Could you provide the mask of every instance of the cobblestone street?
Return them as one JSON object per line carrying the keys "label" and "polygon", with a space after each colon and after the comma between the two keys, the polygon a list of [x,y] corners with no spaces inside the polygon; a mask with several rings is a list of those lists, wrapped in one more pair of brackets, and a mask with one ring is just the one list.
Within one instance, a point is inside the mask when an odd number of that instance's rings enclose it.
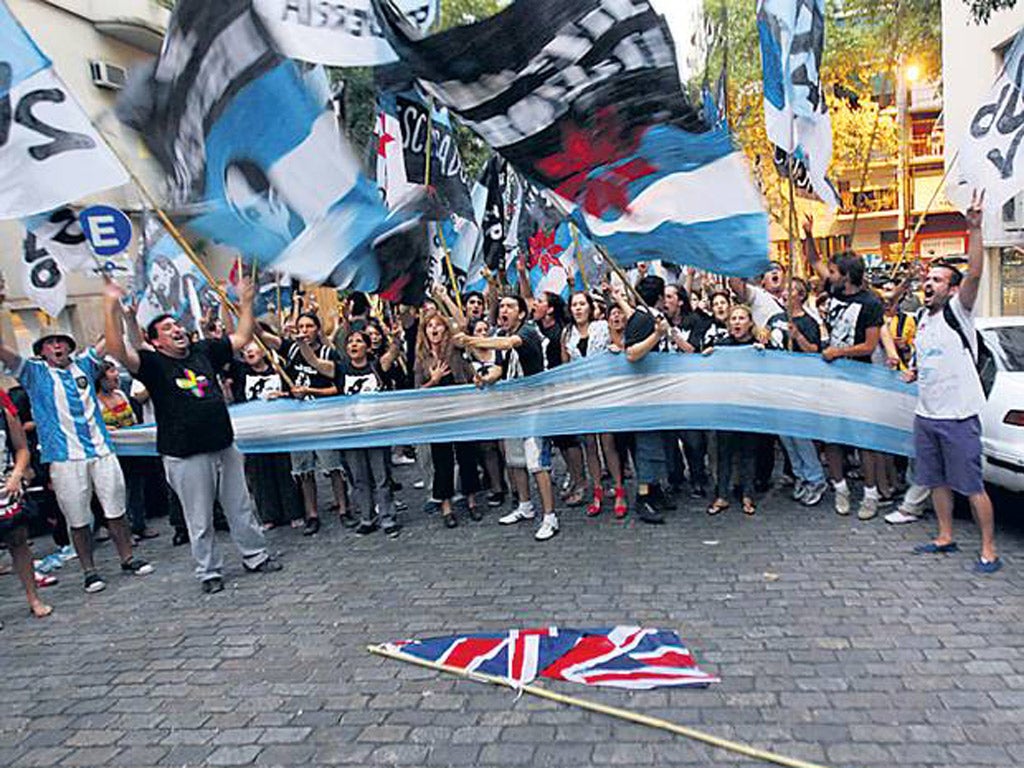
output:
{"label": "cobblestone street", "polygon": [[[187,547],[172,548],[165,520],[157,523],[164,535],[139,548],[158,570],[148,578],[120,577],[111,545],[101,545],[97,562],[111,580],[105,593],[83,595],[77,561],[64,565],[60,585],[45,592],[56,613],[46,621],[29,620],[15,576],[0,577],[0,667],[4,672],[0,734],[0,766],[97,766],[544,765],[762,765],[667,734],[370,656],[366,644],[411,637],[554,624],[577,627],[632,623],[677,629],[705,670],[722,676],[712,689],[631,693],[549,683],[566,693],[631,709],[832,767],[1015,766],[1024,761],[1024,524],[1001,524],[999,542],[1007,568],[986,579],[968,572],[978,541],[972,523],[957,519],[961,554],[936,558],[912,557],[910,547],[930,535],[933,521],[899,528],[838,518],[827,503],[806,511],[775,490],[749,520],[735,506],[714,520],[692,501],[659,527],[584,518],[582,509],[561,511],[562,534],[547,544],[535,543],[527,526],[498,527],[495,513],[450,531],[420,511],[424,492],[411,490],[415,468],[398,470],[410,508],[399,540],[376,534],[360,539],[331,519],[312,541],[289,529],[269,536],[286,569],[277,575],[245,575],[230,549],[225,592],[205,597],[193,579]],[[998,511],[1004,518],[1024,512],[1013,498]],[[39,539],[36,554],[48,552],[50,541]]]}

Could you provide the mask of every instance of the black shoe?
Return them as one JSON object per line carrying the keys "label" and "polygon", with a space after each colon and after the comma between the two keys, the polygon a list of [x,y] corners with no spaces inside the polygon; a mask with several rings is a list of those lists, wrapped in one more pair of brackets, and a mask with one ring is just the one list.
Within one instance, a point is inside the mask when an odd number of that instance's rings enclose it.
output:
{"label": "black shoe", "polygon": [[312,536],[318,533],[320,529],[320,523],[319,518],[311,518],[306,521],[303,531],[303,536]]}
{"label": "black shoe", "polygon": [[384,528],[384,533],[390,538],[395,539],[399,537],[402,527],[402,526],[398,524],[394,524]]}
{"label": "black shoe", "polygon": [[474,506],[469,508],[468,513],[471,519],[476,522],[482,521],[484,516],[483,513],[478,506]]}
{"label": "black shoe", "polygon": [[347,513],[338,517],[343,526],[350,529],[355,527],[359,525],[359,521],[355,514]]}
{"label": "black shoe", "polygon": [[441,502],[433,499],[428,499],[424,504],[423,509],[424,513],[430,515],[440,513],[442,508]]}
{"label": "black shoe", "polygon": [[663,514],[653,504],[650,495],[646,496],[637,496],[635,507],[639,518],[642,522],[649,524],[658,525],[664,524],[665,520]]}
{"label": "black shoe", "polygon": [[219,577],[215,577],[202,581],[202,591],[206,594],[213,594],[218,593],[224,590],[224,586],[223,579]]}
{"label": "black shoe", "polygon": [[665,494],[663,490],[657,485],[653,485],[650,490],[649,499],[654,508],[661,512],[666,512],[675,511],[677,508],[675,501]]}
{"label": "black shoe", "polygon": [[458,526],[458,520],[455,514],[452,513],[447,515],[443,515],[444,522],[445,528],[452,529]]}
{"label": "black shoe", "polygon": [[280,562],[268,556],[267,558],[255,566],[249,566],[243,562],[243,566],[246,571],[264,573],[277,572],[283,570],[283,567]]}
{"label": "black shoe", "polygon": [[176,530],[172,539],[172,546],[181,546],[190,543],[190,538],[187,530]]}
{"label": "black shoe", "polygon": [[379,526],[375,523],[360,523],[355,530],[356,534],[361,536],[368,535],[376,531]]}
{"label": "black shoe", "polygon": [[691,487],[690,494],[690,498],[695,499],[700,499],[705,498],[707,493],[705,487],[700,484],[696,484]]}
{"label": "black shoe", "polygon": [[487,503],[489,507],[496,508],[505,505],[506,495],[504,492],[492,492],[487,495]]}

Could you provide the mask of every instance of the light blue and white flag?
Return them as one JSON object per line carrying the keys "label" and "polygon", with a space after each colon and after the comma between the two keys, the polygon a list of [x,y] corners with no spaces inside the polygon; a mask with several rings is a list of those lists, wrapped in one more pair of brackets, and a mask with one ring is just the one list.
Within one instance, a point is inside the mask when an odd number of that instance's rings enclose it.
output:
{"label": "light blue and white flag", "polygon": [[53,71],[50,61],[16,20],[6,5],[0,0],[0,219],[20,218],[51,210],[95,192],[128,183],[127,173],[98,134],[81,107]]}
{"label": "light blue and white flag", "polygon": [[[660,430],[730,430],[820,440],[901,455],[913,455],[913,417],[918,390],[888,369],[841,360],[829,365],[818,356],[774,351],[720,348],[714,355],[651,355],[632,365],[620,355],[601,354],[533,376],[499,384],[491,391],[468,386],[321,399],[314,402],[280,401],[233,406],[232,418],[239,447],[249,453],[487,440],[545,435]],[[127,455],[155,453],[155,429],[146,427],[116,431],[117,452]]]}
{"label": "light blue and white flag", "polygon": [[838,194],[826,175],[832,160],[832,132],[821,76],[825,31],[825,0],[758,0],[757,13],[764,81],[764,103],[768,138],[776,147],[775,164],[781,174],[788,177],[791,172],[798,189],[806,194],[815,196],[835,210],[839,203]]}
{"label": "light blue and white flag", "polygon": [[384,291],[397,279],[372,251],[376,241],[392,231],[397,221],[389,218],[373,184],[363,175],[358,161],[341,134],[336,118],[294,62],[281,57],[250,2],[239,0],[210,3],[199,0],[180,0],[175,7],[160,57],[150,72],[130,84],[118,105],[119,117],[140,132],[171,177],[177,200],[201,204],[201,213],[189,224],[194,231],[258,260],[266,268],[311,282],[370,292]]}

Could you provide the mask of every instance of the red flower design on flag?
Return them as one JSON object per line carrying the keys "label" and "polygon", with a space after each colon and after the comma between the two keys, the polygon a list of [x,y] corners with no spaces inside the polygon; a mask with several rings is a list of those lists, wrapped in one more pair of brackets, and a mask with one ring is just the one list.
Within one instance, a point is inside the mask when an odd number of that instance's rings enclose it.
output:
{"label": "red flower design on flag", "polygon": [[387,157],[387,145],[392,142],[396,141],[395,137],[389,134],[386,127],[386,114],[382,112],[380,115],[380,126],[378,136],[378,156],[383,157]]}
{"label": "red flower design on flag", "polygon": [[577,202],[587,213],[598,216],[611,209],[629,212],[629,184],[658,170],[643,158],[636,158],[623,162],[637,151],[643,131],[635,131],[627,135],[622,132],[615,107],[607,107],[599,111],[592,128],[584,128],[572,123],[566,129],[560,152],[542,159],[536,163],[537,169],[549,177],[562,180],[554,189],[564,198]]}
{"label": "red flower design on flag", "polygon": [[530,256],[527,267],[531,269],[539,265],[544,275],[548,274],[553,267],[563,267],[557,256],[566,249],[555,243],[555,229],[547,234],[543,229],[539,229],[528,241]]}

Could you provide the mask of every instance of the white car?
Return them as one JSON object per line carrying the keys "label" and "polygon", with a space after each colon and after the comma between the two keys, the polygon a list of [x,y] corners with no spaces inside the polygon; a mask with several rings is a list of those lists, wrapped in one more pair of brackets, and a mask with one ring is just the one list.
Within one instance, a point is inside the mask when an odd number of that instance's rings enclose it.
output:
{"label": "white car", "polygon": [[981,416],[982,422],[984,475],[986,482],[1014,492],[1024,492],[1024,317],[979,318],[976,322],[984,347],[980,352],[978,367],[987,401]]}

